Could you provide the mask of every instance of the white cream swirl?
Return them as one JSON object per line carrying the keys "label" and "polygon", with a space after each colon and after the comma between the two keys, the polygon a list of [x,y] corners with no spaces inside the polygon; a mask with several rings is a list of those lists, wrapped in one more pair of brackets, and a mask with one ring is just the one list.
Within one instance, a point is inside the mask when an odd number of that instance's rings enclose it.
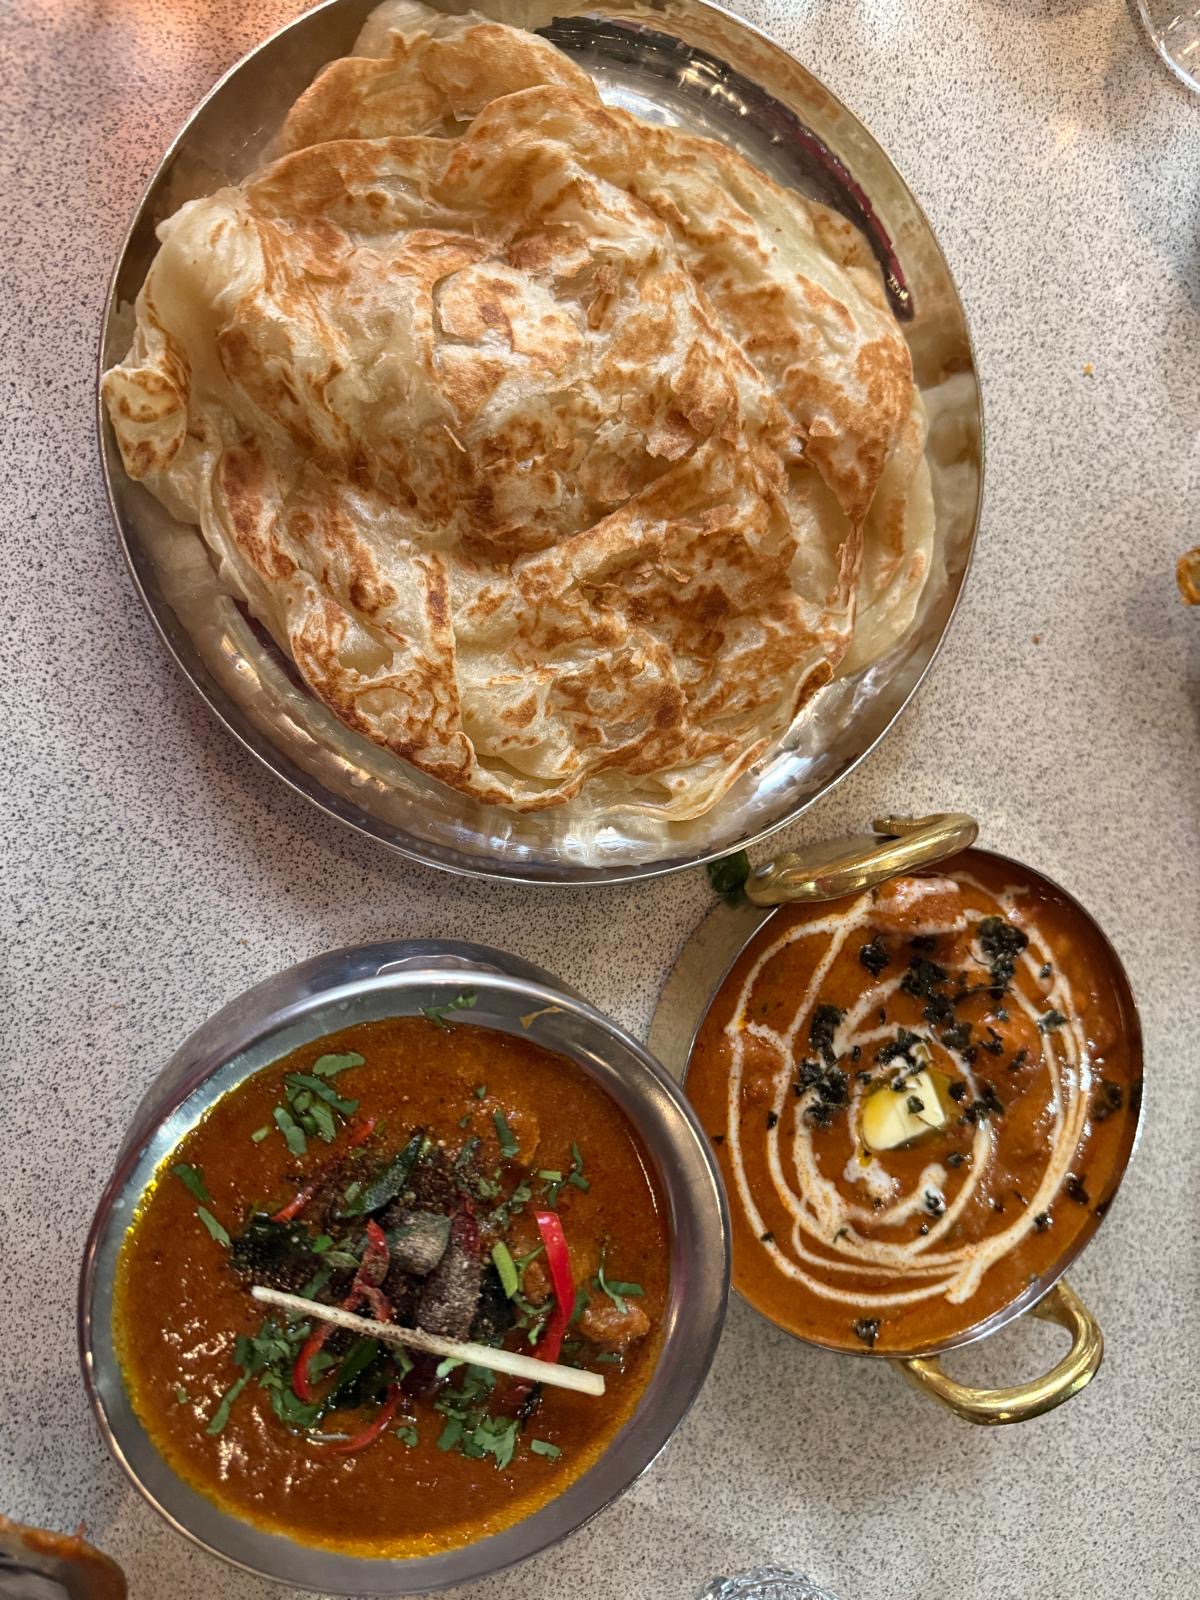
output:
{"label": "white cream swirl", "polygon": [[[964,871],[952,880],[992,902],[986,911],[963,906],[949,921],[943,916],[909,922],[906,934],[948,935],[963,932],[990,915],[1016,921],[1029,940],[1016,962],[1035,982],[1032,999],[1015,981],[1004,1005],[1023,1014],[1034,1028],[1051,1006],[1066,1018],[1065,1024],[1041,1035],[1042,1060],[1050,1082],[1048,1135],[1039,1185],[1012,1222],[981,1238],[949,1243],[956,1224],[994,1168],[998,1134],[987,1117],[975,1123],[969,1162],[961,1168],[961,1184],[939,1217],[930,1216],[926,1194],[943,1195],[948,1172],[936,1158],[928,1162],[909,1191],[876,1160],[863,1167],[855,1155],[840,1177],[863,1184],[865,1204],[849,1198],[836,1180],[819,1170],[811,1120],[802,1113],[818,1092],[808,1087],[797,1105],[788,1149],[797,1184],[789,1182],[781,1145],[785,1107],[793,1094],[797,1061],[807,1054],[807,1029],[827,978],[849,938],[869,931],[876,903],[868,892],[840,912],[793,924],[763,949],[744,976],[725,1034],[732,1058],[727,1091],[727,1147],[735,1190],[751,1226],[761,1238],[767,1230],[746,1173],[741,1100],[749,1039],[775,1056],[765,1150],[773,1191],[793,1223],[786,1252],[777,1234],[762,1240],[779,1270],[816,1295],[867,1310],[909,1305],[939,1297],[958,1305],[974,1296],[988,1270],[1026,1239],[1061,1189],[1086,1126],[1092,1068],[1085,1036],[1065,980],[1036,924],[1016,912],[1019,888],[996,894]],[[763,969],[789,945],[812,942],[814,958],[805,992],[786,1031],[747,1018],[747,1008]],[[881,1044],[896,1038],[896,1023],[877,1020],[903,979],[903,970],[872,980],[864,967],[864,990],[836,1028],[833,1049],[843,1059],[858,1044],[865,1067]],[[928,1039],[976,1095],[982,1086],[964,1053]],[[847,1113],[856,1149],[862,1149],[860,1122],[864,1094],[851,1069]],[[938,886],[944,906],[947,879],[911,879],[893,887],[912,902]],[[929,1233],[901,1241],[879,1236],[921,1212]]]}

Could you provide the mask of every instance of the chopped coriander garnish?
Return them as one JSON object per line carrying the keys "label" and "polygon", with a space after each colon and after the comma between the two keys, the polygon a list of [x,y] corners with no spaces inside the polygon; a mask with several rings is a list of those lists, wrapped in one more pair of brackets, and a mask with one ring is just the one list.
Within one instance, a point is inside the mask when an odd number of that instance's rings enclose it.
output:
{"label": "chopped coriander garnish", "polygon": [[635,1283],[609,1281],[605,1275],[605,1249],[602,1249],[596,1280],[598,1287],[613,1303],[620,1314],[625,1315],[628,1309],[626,1302],[626,1296],[639,1297],[645,1293],[643,1287]]}
{"label": "chopped coriander garnish", "polygon": [[513,1160],[519,1153],[519,1145],[502,1110],[497,1109],[493,1114],[493,1120],[499,1141],[502,1156],[507,1160]]}
{"label": "chopped coriander garnish", "polygon": [[503,1241],[499,1241],[492,1247],[491,1256],[506,1296],[510,1301],[516,1295],[520,1287],[520,1274],[508,1246]]}
{"label": "chopped coriander garnish", "polygon": [[487,1095],[487,1085],[483,1082],[474,1087],[472,1093],[477,1100],[483,1100]]}
{"label": "chopped coriander garnish", "polygon": [[189,1402],[189,1397],[186,1390],[181,1386],[177,1386],[174,1392],[177,1403],[182,1406]]}
{"label": "chopped coriander garnish", "polygon": [[529,1447],[533,1453],[556,1461],[562,1454],[561,1448],[551,1442],[539,1439],[531,1439]]}
{"label": "chopped coriander garnish", "polygon": [[712,887],[717,894],[729,899],[739,895],[751,869],[750,859],[746,851],[742,850],[716,861],[708,863],[706,869]]}
{"label": "chopped coriander garnish", "polygon": [[251,1134],[251,1140],[257,1144],[261,1142],[268,1137],[271,1130],[269,1126],[264,1125],[256,1130]]}
{"label": "chopped coriander garnish", "polygon": [[561,1184],[563,1181],[563,1174],[561,1170],[549,1169],[539,1169],[536,1174],[540,1179]]}
{"label": "chopped coriander garnish", "polygon": [[349,1100],[342,1098],[333,1087],[319,1076],[300,1073],[290,1073],[285,1076],[285,1083],[289,1086],[309,1093],[323,1101],[344,1117],[352,1116],[357,1110],[359,1103],[357,1099]]}
{"label": "chopped coriander garnish", "polygon": [[417,1428],[407,1424],[394,1430],[396,1436],[410,1449],[417,1446],[419,1439]]}
{"label": "chopped coriander garnish", "polygon": [[457,1124],[460,1130],[465,1130],[471,1122],[473,1116],[469,1111],[459,1118]]}
{"label": "chopped coriander garnish", "polygon": [[303,1129],[299,1127],[288,1110],[282,1106],[276,1106],[273,1112],[273,1119],[285,1139],[289,1150],[294,1156],[301,1157],[307,1152],[307,1142]]}
{"label": "chopped coriander garnish", "polygon": [[200,1203],[210,1203],[211,1197],[208,1192],[200,1169],[186,1163],[176,1163],[169,1170]]}
{"label": "chopped coriander garnish", "polygon": [[225,1228],[212,1214],[208,1209],[200,1205],[197,1209],[197,1215],[211,1236],[221,1245],[228,1248],[231,1243],[230,1236]]}
{"label": "chopped coriander garnish", "polygon": [[474,992],[466,992],[443,1004],[420,1008],[422,1015],[439,1027],[448,1031],[450,1027],[447,1016],[455,1011],[475,1007],[477,997]]}
{"label": "chopped coriander garnish", "polygon": [[250,1370],[246,1370],[223,1395],[206,1427],[206,1432],[210,1437],[221,1433],[228,1422],[233,1404],[247,1384],[252,1374]]}
{"label": "chopped coriander garnish", "polygon": [[464,1430],[461,1418],[450,1416],[447,1421],[443,1430],[437,1441],[437,1447],[440,1451],[447,1452],[454,1448],[462,1438]]}
{"label": "chopped coriander garnish", "polygon": [[454,1357],[445,1357],[437,1366],[435,1374],[437,1378],[444,1378],[453,1370],[463,1365],[462,1359]]}
{"label": "chopped coriander garnish", "polygon": [[589,1182],[584,1176],[584,1161],[578,1145],[574,1140],[571,1145],[572,1165],[566,1181],[585,1193],[589,1190]]}
{"label": "chopped coriander garnish", "polygon": [[311,1248],[314,1254],[321,1254],[328,1251],[333,1244],[333,1240],[332,1236],[326,1233],[322,1233],[313,1240]]}
{"label": "chopped coriander garnish", "polygon": [[325,1054],[312,1064],[311,1073],[322,1078],[331,1078],[345,1070],[365,1064],[365,1058],[354,1052],[342,1054]]}

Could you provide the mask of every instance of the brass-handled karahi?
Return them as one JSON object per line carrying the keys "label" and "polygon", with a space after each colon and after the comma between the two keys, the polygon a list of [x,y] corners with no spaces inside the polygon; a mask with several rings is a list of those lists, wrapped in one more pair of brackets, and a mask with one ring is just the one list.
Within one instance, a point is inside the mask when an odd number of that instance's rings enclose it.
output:
{"label": "brass-handled karahi", "polygon": [[[661,993],[647,1040],[653,1052],[675,1077],[685,1081],[694,1041],[711,1003],[742,950],[781,905],[832,900],[872,888],[899,875],[946,862],[974,846],[979,826],[963,813],[942,813],[918,818],[888,816],[876,820],[873,833],[811,843],[750,869],[738,894],[724,897],[687,940]],[[1070,1351],[1049,1373],[1012,1388],[988,1389],[961,1384],[942,1370],[939,1354],[962,1339],[907,1357],[885,1355],[907,1380],[967,1421],[991,1425],[1023,1421],[1053,1409],[1081,1390],[1099,1370],[1104,1348],[1101,1329],[1077,1295],[1060,1277],[1065,1261],[1024,1292],[1015,1306],[1062,1326],[1071,1336]],[[1136,1009],[1131,991],[1124,998],[1136,1030]],[[995,1329],[989,1323],[972,1336],[982,1338]],[[1140,1037],[1133,1039],[1140,1074]],[[1137,1139],[1131,1136],[1125,1162]]]}

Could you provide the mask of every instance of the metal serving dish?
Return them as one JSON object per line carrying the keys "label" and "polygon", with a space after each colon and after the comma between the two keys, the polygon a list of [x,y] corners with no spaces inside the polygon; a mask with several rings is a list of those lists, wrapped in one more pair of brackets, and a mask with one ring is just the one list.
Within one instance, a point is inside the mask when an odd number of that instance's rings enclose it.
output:
{"label": "metal serving dish", "polygon": [[[897,1357],[875,1350],[836,1351],[853,1359],[888,1359],[905,1378],[968,1421],[983,1424],[1017,1423],[1051,1410],[1080,1391],[1096,1373],[1103,1359],[1104,1339],[1097,1321],[1062,1276],[1095,1234],[1109,1208],[1140,1137],[1144,1113],[1142,1036],[1135,996],[1120,958],[1101,928],[1075,898],[1048,877],[1013,859],[971,848],[979,831],[972,818],[955,812],[919,819],[880,818],[874,834],[816,843],[752,870],[741,898],[718,905],[688,939],[662,991],[649,1031],[649,1045],[668,1070],[684,1084],[694,1043],[707,1011],[744,948],[782,904],[824,901],[859,892],[905,872],[943,862],[983,858],[1010,866],[1025,880],[1042,885],[1073,906],[1092,929],[1109,961],[1116,1009],[1122,1020],[1133,1071],[1132,1103],[1137,1102],[1111,1182],[1098,1198],[1086,1225],[1041,1278],[1034,1279],[991,1318],[910,1357]],[[1026,1312],[1058,1324],[1071,1335],[1071,1350],[1050,1372],[1012,1388],[990,1389],[964,1385],[942,1371],[940,1355],[988,1337]]]}
{"label": "metal serving dish", "polygon": [[[550,975],[526,962],[485,947],[454,942],[403,941],[350,948],[302,963],[248,991],[195,1031],[159,1075],[138,1108],[93,1221],[82,1266],[78,1309],[81,1362],[88,1393],[104,1440],[134,1485],[173,1526],[207,1550],[251,1572],[306,1590],[343,1595],[404,1595],[475,1581],[533,1555],[577,1529],[628,1487],[659,1454],[703,1385],[722,1329],[729,1279],[729,1225],[721,1179],[706,1139],[680,1090],[640,1044]],[[671,1240],[670,1285],[660,1358],[636,1412],[593,1467],[556,1499],[510,1529],[455,1550],[414,1559],[365,1558],[301,1544],[223,1511],[176,1476],[151,1442],[129,1402],[113,1343],[112,1304],[117,1255],[139,1199],[160,1163],[217,1099],[250,1075],[302,1045],[356,1022],[411,1015],[460,994],[466,981],[478,1001],[455,1024],[519,1035],[571,1059],[620,1106],[641,1134],[666,1199]]]}
{"label": "metal serving dish", "polygon": [[[701,0],[644,0],[594,5],[582,0],[478,0],[475,11],[543,31],[592,73],[605,99],[652,120],[680,125],[731,144],[776,178],[836,206],[866,228],[911,347],[916,377],[930,414],[930,461],[938,527],[934,569],[909,636],[883,660],[824,688],[775,753],[746,775],[708,815],[691,823],[597,825],[585,799],[531,815],[484,806],[433,781],[347,729],[306,689],[283,654],[220,585],[198,532],[176,523],[148,492],[127,478],[102,405],[98,422],[110,502],[134,581],[169,651],[214,714],[264,765],[323,810],[410,857],[455,871],[530,882],[597,883],[655,875],[714,858],[786,825],[865,757],[904,708],[933,660],[955,608],[974,543],[982,489],[982,416],[968,331],[954,283],[928,222],[902,178],[862,124],[802,66],[749,24]],[[151,181],[118,258],[103,323],[101,370],[125,357],[132,326],[132,306],[156,247],[155,226],[184,202],[241,177],[257,163],[291,103],[324,63],[350,50],[372,0],[328,0],[269,39],[223,78],[186,124]],[[432,0],[446,12],[466,10],[454,0]]]}

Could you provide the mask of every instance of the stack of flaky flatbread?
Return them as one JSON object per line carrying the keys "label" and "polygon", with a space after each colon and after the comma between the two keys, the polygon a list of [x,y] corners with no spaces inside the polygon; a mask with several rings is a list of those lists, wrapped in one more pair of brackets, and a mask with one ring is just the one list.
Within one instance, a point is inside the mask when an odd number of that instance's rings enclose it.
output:
{"label": "stack of flaky flatbread", "polygon": [[601,814],[631,807],[677,820],[701,815],[775,742],[833,673],[878,658],[908,629],[929,568],[934,526],[921,411],[908,353],[865,243],[845,220],[777,185],[725,146],[604,107],[590,78],[542,38],[472,16],[450,19],[406,0],[376,10],[351,56],[327,66],[287,116],[272,165],[170,217],[140,297],[133,349],[103,384],[125,465],[181,520],[199,525],[225,579],[289,654],[309,686],[350,726],[434,777],[486,803],[537,810],[580,795]]}

